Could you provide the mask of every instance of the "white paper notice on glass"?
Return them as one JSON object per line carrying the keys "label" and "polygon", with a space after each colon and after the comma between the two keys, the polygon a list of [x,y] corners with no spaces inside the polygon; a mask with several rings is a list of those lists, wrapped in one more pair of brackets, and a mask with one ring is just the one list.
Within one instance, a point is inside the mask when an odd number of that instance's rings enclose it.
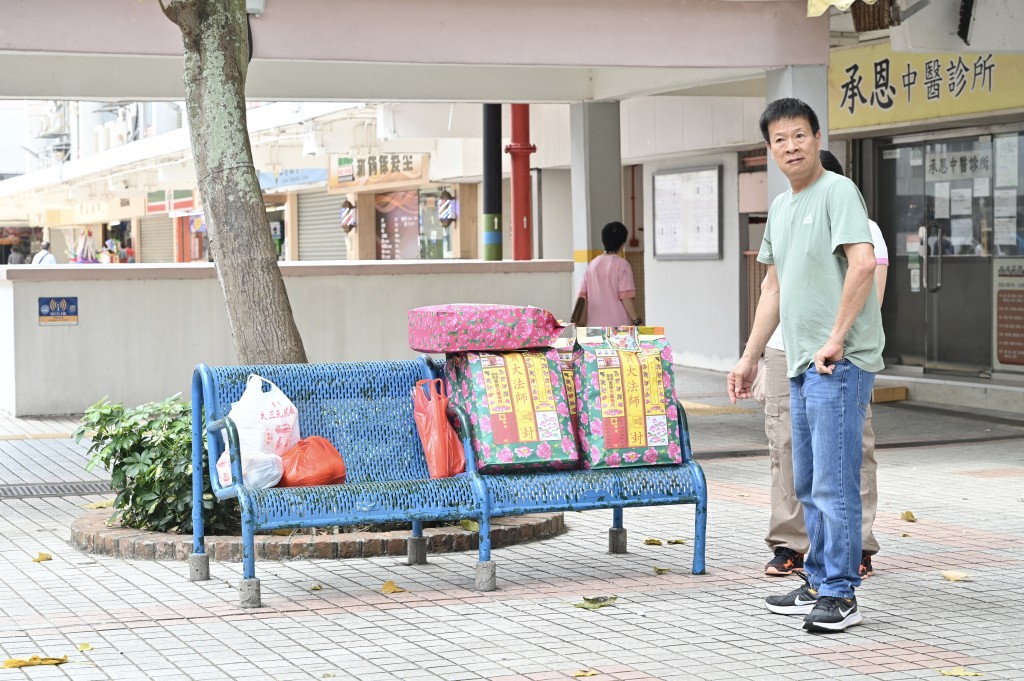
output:
{"label": "white paper notice on glass", "polygon": [[990,194],[990,178],[986,177],[979,177],[974,179],[974,195],[977,197],[988,197]]}
{"label": "white paper notice on glass", "polygon": [[951,220],[952,240],[953,244],[958,246],[969,244],[973,239],[973,218],[955,218]]}
{"label": "white paper notice on glass", "polygon": [[951,190],[951,215],[972,215],[972,190],[968,188],[966,189],[955,189]]}
{"label": "white paper notice on glass", "polygon": [[937,219],[950,217],[950,187],[949,183],[935,183],[934,188],[934,198],[935,202],[934,211],[934,217]]}
{"label": "white paper notice on glass", "polygon": [[995,217],[1016,217],[1017,211],[1017,194],[1016,190],[996,189],[994,193],[995,194],[994,207]]}
{"label": "white paper notice on glass", "polygon": [[1000,136],[995,138],[995,155],[996,187],[1018,187],[1018,138],[1016,133],[1008,136]]}
{"label": "white paper notice on glass", "polygon": [[1012,246],[1016,245],[1016,232],[1017,230],[1015,217],[995,218],[995,243],[998,245]]}

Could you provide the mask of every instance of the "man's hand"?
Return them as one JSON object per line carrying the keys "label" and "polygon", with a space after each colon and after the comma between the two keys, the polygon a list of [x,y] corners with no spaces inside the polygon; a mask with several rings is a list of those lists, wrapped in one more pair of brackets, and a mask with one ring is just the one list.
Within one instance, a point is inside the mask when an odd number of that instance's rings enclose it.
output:
{"label": "man's hand", "polygon": [[814,360],[815,368],[818,374],[833,374],[834,364],[843,358],[843,342],[834,340],[830,337],[818,352],[814,356]]}
{"label": "man's hand", "polygon": [[737,399],[747,399],[752,397],[751,388],[756,376],[757,368],[757,363],[743,356],[739,361],[732,371],[729,373],[727,381],[728,393],[731,403],[735,404]]}

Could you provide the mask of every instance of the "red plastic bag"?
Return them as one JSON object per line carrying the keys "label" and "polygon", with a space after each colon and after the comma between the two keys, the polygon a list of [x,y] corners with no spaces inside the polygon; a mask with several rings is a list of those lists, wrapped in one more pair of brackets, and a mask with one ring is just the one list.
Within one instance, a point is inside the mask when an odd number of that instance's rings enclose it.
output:
{"label": "red plastic bag", "polygon": [[447,418],[448,398],[445,393],[443,380],[439,379],[418,381],[413,391],[414,418],[426,458],[430,478],[446,478],[465,472],[465,457],[461,440]]}
{"label": "red plastic bag", "polygon": [[282,456],[284,470],[278,487],[294,487],[339,484],[345,483],[346,471],[344,462],[339,452],[328,439],[317,436],[311,436],[300,440]]}

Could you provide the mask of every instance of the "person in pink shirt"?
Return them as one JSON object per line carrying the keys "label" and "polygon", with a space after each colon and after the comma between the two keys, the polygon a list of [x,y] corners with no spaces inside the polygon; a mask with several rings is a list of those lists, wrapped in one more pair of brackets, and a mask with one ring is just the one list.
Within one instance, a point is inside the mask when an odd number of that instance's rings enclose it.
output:
{"label": "person in pink shirt", "polygon": [[631,266],[621,255],[628,236],[628,229],[619,221],[607,223],[602,231],[602,241],[606,252],[589,263],[577,296],[587,300],[585,317],[578,325],[607,327],[625,325],[641,326],[642,320],[637,314],[634,303],[636,293]]}

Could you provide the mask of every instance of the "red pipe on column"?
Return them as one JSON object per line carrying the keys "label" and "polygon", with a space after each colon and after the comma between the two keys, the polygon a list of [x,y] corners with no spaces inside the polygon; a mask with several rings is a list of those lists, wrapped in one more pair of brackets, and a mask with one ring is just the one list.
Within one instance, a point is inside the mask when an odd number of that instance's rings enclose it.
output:
{"label": "red pipe on column", "polygon": [[530,155],[536,151],[536,147],[530,144],[529,121],[529,104],[511,104],[511,142],[504,150],[511,155],[511,226],[513,253],[514,260],[532,260],[532,219],[531,196]]}

